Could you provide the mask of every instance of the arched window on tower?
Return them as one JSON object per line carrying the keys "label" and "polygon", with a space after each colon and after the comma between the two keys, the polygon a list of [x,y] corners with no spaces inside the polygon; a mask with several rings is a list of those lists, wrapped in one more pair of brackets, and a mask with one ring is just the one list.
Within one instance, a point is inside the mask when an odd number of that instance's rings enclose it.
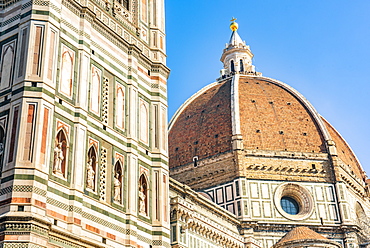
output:
{"label": "arched window on tower", "polygon": [[88,151],[88,154],[86,168],[86,188],[91,190],[94,191],[95,191],[96,179],[96,173],[97,165],[96,167],[97,161],[97,153],[94,146],[91,146]]}
{"label": "arched window on tower", "polygon": [[124,93],[122,87],[119,87],[117,90],[116,103],[116,124],[119,128],[124,129],[125,127],[125,108],[124,103],[125,105],[124,98]]}
{"label": "arched window on tower", "polygon": [[235,61],[231,60],[230,65],[230,70],[231,72],[235,72],[235,69],[234,62]]}
{"label": "arched window on tower", "polygon": [[114,175],[113,188],[114,186],[113,193],[113,199],[115,203],[122,204],[123,197],[123,169],[122,165],[120,161],[117,161],[114,167]]}
{"label": "arched window on tower", "polygon": [[3,157],[5,146],[5,133],[4,129],[0,126],[0,174],[1,174],[3,166]]}
{"label": "arched window on tower", "polygon": [[100,115],[100,111],[101,91],[101,70],[94,66],[92,66],[91,71],[91,76],[90,95],[90,107],[91,111],[98,115]]}
{"label": "arched window on tower", "polygon": [[149,115],[148,110],[147,103],[143,101],[141,101],[140,106],[140,134],[139,132],[140,141],[141,141],[147,144],[149,141]]}
{"label": "arched window on tower", "polygon": [[63,46],[62,61],[61,66],[60,87],[60,91],[64,94],[70,97],[72,96],[73,76],[74,70],[73,72],[74,64],[74,52],[68,48]]}
{"label": "arched window on tower", "polygon": [[14,50],[14,42],[13,42],[8,45],[5,45],[2,47],[3,51],[1,63],[0,85],[0,89],[4,89],[10,86],[13,74],[13,70]]}
{"label": "arched window on tower", "polygon": [[240,59],[240,72],[244,72],[244,68],[243,61],[244,60]]}
{"label": "arched window on tower", "polygon": [[142,174],[139,179],[139,213],[147,216],[148,214],[148,183],[146,178],[144,174]]}
{"label": "arched window on tower", "polygon": [[63,129],[60,129],[56,136],[54,144],[54,156],[53,173],[57,175],[65,177],[66,167],[68,144],[67,140],[66,135]]}

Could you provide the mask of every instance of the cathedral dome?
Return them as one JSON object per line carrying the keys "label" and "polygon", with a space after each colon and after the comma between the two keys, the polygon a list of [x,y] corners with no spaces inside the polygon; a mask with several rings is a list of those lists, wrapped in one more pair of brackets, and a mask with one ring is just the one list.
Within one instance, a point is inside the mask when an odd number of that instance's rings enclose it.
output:
{"label": "cathedral dome", "polygon": [[200,160],[233,150],[232,141],[234,136],[239,136],[242,140],[243,150],[280,152],[281,154],[294,153],[306,153],[315,156],[315,154],[329,154],[328,141],[333,141],[338,151],[338,155],[353,171],[356,176],[363,178],[363,171],[356,157],[349,146],[336,130],[324,119],[320,116],[308,101],[298,92],[289,86],[276,80],[260,76],[244,75],[234,75],[233,77],[227,78],[207,86],[198,92],[185,102],[175,114],[170,124],[169,135],[170,159],[170,168],[176,167],[194,162],[194,157]]}
{"label": "cathedral dome", "polygon": [[[176,179],[189,184],[197,190],[208,186],[200,182],[215,174],[224,175],[217,179],[225,182],[233,177],[246,176],[255,173],[271,174],[268,179],[280,179],[283,173],[288,179],[288,172],[298,171],[301,176],[311,172],[310,177],[317,181],[317,177],[326,178],[322,181],[332,181],[341,174],[335,175],[334,170],[335,165],[341,167],[346,178],[350,175],[359,185],[363,186],[366,176],[359,162],[349,146],[341,136],[315,109],[299,92],[283,82],[262,76],[261,73],[255,72],[252,62],[253,55],[247,46],[234,29],[229,44],[227,44],[221,59],[224,64],[224,69],[220,71],[222,75],[216,82],[205,87],[192,96],[180,107],[171,120],[169,128],[169,163],[172,174]],[[273,166],[257,157],[283,158],[298,161],[302,161],[293,166]],[[254,156],[242,165],[235,151],[243,151],[243,158]],[[205,164],[212,164],[213,167],[198,168]],[[319,165],[315,164],[315,160],[320,160]],[[247,173],[248,168],[253,171]]]}

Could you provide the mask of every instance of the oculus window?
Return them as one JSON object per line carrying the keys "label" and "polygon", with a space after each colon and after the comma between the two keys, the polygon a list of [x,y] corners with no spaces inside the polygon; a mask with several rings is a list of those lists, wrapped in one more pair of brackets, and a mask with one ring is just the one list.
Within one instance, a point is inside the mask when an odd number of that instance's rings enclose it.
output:
{"label": "oculus window", "polygon": [[283,210],[287,213],[293,215],[297,215],[299,212],[299,206],[298,204],[293,198],[289,197],[282,197],[282,198],[280,203]]}

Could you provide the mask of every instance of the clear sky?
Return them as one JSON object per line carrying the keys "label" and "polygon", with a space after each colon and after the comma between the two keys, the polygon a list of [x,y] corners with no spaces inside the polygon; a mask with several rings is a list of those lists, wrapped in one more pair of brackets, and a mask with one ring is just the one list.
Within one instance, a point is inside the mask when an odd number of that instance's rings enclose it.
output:
{"label": "clear sky", "polygon": [[169,119],[184,101],[204,86],[215,81],[222,66],[220,59],[223,49],[231,36],[230,19],[234,16],[239,24],[238,34],[247,42],[254,54],[254,64],[257,70],[265,76],[281,80],[296,89],[310,101],[319,113],[324,117],[338,130],[354,151],[365,170],[370,177],[370,50],[370,1],[366,0],[314,0],[308,1],[286,0],[222,0],[190,0],[186,1],[166,0],[167,50],[168,57],[167,65],[172,70],[168,81]]}

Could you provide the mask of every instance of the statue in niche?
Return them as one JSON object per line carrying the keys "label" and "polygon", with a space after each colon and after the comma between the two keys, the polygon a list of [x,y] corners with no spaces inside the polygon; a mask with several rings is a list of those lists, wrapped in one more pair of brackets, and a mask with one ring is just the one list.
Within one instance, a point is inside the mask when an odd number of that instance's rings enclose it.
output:
{"label": "statue in niche", "polygon": [[3,153],[4,149],[3,143],[0,143],[0,157]]}
{"label": "statue in niche", "polygon": [[141,184],[139,187],[139,212],[142,214],[146,214],[146,209],[145,202],[146,196],[144,190],[145,190],[143,186]]}
{"label": "statue in niche", "polygon": [[114,178],[114,200],[115,202],[119,202],[120,204],[121,200],[121,183],[119,179],[120,175],[117,172]]}
{"label": "statue in niche", "polygon": [[64,159],[63,151],[62,146],[62,142],[59,142],[54,149],[54,165],[53,172],[56,173],[62,173],[62,163]]}
{"label": "statue in niche", "polygon": [[92,165],[93,165],[93,160],[94,159],[90,158],[88,163],[87,164],[87,188],[89,188],[93,190],[94,190],[95,173],[94,169]]}

